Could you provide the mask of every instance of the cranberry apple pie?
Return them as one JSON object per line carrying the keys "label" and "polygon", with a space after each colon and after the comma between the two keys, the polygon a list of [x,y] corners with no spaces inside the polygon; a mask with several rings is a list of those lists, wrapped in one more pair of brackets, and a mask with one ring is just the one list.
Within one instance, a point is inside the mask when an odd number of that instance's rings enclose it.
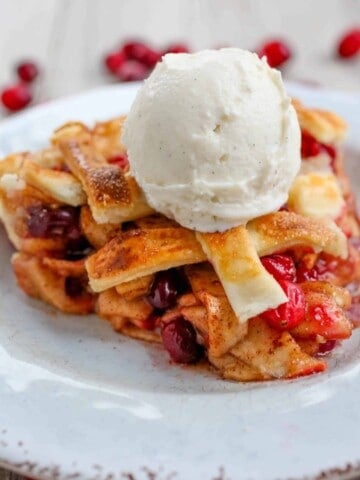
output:
{"label": "cranberry apple pie", "polygon": [[357,283],[360,277],[359,227],[354,198],[344,171],[340,145],[346,130],[344,122],[335,114],[322,110],[307,108],[297,101],[293,101],[301,131],[301,168],[292,183],[287,202],[277,209],[230,227],[213,231],[189,228],[149,206],[148,198],[132,174],[125,148],[120,139],[124,117],[97,124],[91,129],[81,123],[68,123],[54,132],[49,148],[35,153],[12,154],[0,162],[0,217],[17,252],[12,257],[13,268],[19,285],[26,294],[41,299],[65,313],[86,314],[95,312],[119,333],[141,340],[161,343],[174,363],[189,364],[205,359],[223,378],[242,382],[292,378],[325,371],[326,356],[343,341],[349,338],[356,323],[349,313],[353,297],[357,301]]}

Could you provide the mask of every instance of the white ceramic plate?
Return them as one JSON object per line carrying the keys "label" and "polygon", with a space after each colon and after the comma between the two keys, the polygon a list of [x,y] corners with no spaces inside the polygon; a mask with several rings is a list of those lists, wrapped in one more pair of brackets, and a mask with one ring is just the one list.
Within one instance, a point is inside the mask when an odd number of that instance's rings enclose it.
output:
{"label": "white ceramic plate", "polygon": [[[166,354],[158,347],[143,344],[115,334],[108,325],[94,316],[80,317],[63,315],[37,301],[28,298],[17,289],[9,263],[11,249],[1,229],[0,314],[0,463],[29,475],[50,479],[145,480],[276,479],[316,477],[325,471],[323,478],[352,478],[360,469],[360,332],[335,353],[328,373],[292,381],[242,385],[220,380],[208,372],[169,365]],[[44,145],[52,129],[67,120],[79,119],[91,122],[127,112],[138,85],[107,87],[44,105],[0,123],[0,154],[22,149],[36,149]],[[290,92],[309,104],[333,109],[347,119],[351,127],[348,147],[354,152],[360,153],[360,96],[289,86]],[[360,179],[359,166],[353,162],[351,173],[355,183]]]}

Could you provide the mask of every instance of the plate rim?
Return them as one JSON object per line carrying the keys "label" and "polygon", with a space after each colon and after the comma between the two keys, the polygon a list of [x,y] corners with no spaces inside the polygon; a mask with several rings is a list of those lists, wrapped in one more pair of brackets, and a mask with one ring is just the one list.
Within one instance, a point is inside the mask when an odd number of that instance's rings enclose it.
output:
{"label": "plate rim", "polygon": [[[118,90],[121,85],[116,84],[114,85],[100,86],[95,88],[89,89],[82,92],[64,96],[52,100],[44,104],[31,107],[24,112],[17,113],[0,120],[0,129],[11,128],[19,122],[25,121],[33,116],[39,115],[66,102],[70,102],[79,98],[105,91]],[[330,480],[336,479],[341,480],[346,480],[355,479],[360,473],[360,458],[342,467],[335,467],[321,471],[317,474],[302,478]],[[340,90],[328,89],[317,87],[316,88],[298,83],[287,82],[288,89],[306,91],[312,94],[318,93],[322,96],[335,94],[342,97],[347,101],[355,98],[360,100],[360,92],[345,92]],[[0,458],[0,465],[6,468],[17,472],[24,475],[32,473],[31,469],[21,468],[11,461],[10,463],[5,459]],[[134,82],[131,86],[125,85],[128,89],[132,88],[136,90],[142,82]],[[75,475],[70,473],[65,475],[59,475],[57,479],[69,479]],[[51,478],[45,475],[40,478]],[[82,478],[81,474],[76,478]],[[99,478],[107,478],[99,476]],[[47,468],[44,465],[43,469]]]}

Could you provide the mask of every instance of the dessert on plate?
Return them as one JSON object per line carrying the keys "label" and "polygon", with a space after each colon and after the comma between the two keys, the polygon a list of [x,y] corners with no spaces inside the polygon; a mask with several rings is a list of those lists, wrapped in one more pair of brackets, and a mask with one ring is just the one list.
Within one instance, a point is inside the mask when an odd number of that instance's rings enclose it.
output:
{"label": "dessert on plate", "polygon": [[205,359],[223,378],[238,381],[253,381],[292,378],[326,370],[326,355],[351,336],[356,320],[351,313],[351,300],[358,301],[358,283],[360,276],[360,231],[353,193],[343,167],[341,145],[347,129],[343,120],[333,113],[307,107],[287,96],[279,73],[253,54],[234,48],[188,54],[166,54],[140,90],[127,117],[114,118],[90,128],[79,122],[67,123],[53,133],[49,147],[37,152],[15,153],[0,161],[0,217],[16,251],[11,261],[19,285],[26,294],[41,299],[65,313],[86,314],[95,312],[118,332],[137,339],[163,344],[174,363],[189,364]]}

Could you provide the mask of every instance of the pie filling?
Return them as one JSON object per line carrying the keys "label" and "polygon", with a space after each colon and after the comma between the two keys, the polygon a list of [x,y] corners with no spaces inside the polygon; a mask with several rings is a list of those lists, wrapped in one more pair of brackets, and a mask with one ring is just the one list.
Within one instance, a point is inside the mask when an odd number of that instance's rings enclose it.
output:
{"label": "pie filling", "polygon": [[360,317],[360,232],[354,197],[344,170],[338,143],[343,124],[333,113],[307,109],[298,102],[294,102],[302,129],[302,149],[303,167],[290,192],[289,201],[280,210],[223,233],[198,234],[155,212],[146,203],[142,193],[129,173],[126,153],[119,141],[123,118],[98,124],[91,130],[80,124],[68,124],[55,131],[50,148],[33,154],[23,153],[12,155],[0,162],[0,215],[10,239],[17,250],[12,259],[13,268],[19,285],[27,295],[39,298],[66,313],[86,314],[94,312],[110,323],[116,331],[137,339],[162,343],[174,363],[191,364],[205,358],[223,378],[238,381],[254,381],[296,377],[324,371],[328,354],[350,336]]}

